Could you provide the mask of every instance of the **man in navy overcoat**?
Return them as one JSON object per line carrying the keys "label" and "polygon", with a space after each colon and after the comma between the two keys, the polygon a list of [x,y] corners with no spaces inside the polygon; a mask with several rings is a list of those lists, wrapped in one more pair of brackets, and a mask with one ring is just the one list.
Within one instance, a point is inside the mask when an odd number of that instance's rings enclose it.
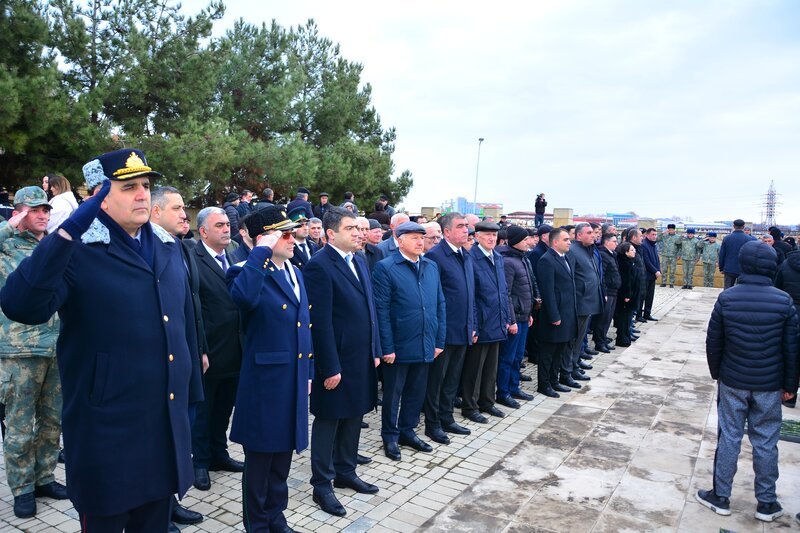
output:
{"label": "man in navy overcoat", "polygon": [[269,206],[250,215],[261,223],[249,225],[250,236],[257,244],[245,262],[232,266],[227,273],[228,285],[234,301],[241,310],[244,335],[242,364],[230,436],[231,440],[242,444],[245,454],[245,464],[243,476],[243,518],[245,529],[250,533],[291,531],[283,514],[288,504],[287,480],[293,451],[301,452],[308,446],[308,396],[313,376],[311,330],[309,306],[301,273],[289,262],[294,246],[292,231],[296,226],[279,206]]}
{"label": "man in navy overcoat", "polygon": [[85,531],[112,532],[166,532],[169,523],[171,494],[184,494],[193,481],[188,405],[203,399],[193,306],[180,244],[159,226],[150,224],[150,177],[161,176],[148,166],[143,153],[134,149],[124,149],[102,155],[83,166],[89,188],[103,183],[98,193],[79,207],[54,233],[45,238],[27,260],[10,276],[0,296],[3,311],[10,319],[29,324],[46,322],[57,310],[63,325],[56,349],[63,390],[63,430],[68,492]]}
{"label": "man in navy overcoat", "polygon": [[313,323],[312,336],[315,348],[315,378],[312,385],[311,412],[314,416],[311,443],[311,483],[314,488],[313,498],[325,512],[341,516],[345,514],[345,510],[333,493],[333,487],[350,488],[360,493],[373,494],[378,492],[378,487],[361,480],[356,473],[357,453],[363,415],[377,406],[377,380],[375,368],[380,361],[380,345],[369,271],[363,259],[356,254],[360,241],[359,223],[354,213],[344,208],[332,207],[322,221],[328,244],[305,265],[304,273]]}

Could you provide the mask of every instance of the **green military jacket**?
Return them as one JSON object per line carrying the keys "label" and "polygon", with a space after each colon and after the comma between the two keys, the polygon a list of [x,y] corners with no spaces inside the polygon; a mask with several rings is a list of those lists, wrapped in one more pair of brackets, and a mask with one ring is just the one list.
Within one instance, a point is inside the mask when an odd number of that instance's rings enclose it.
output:
{"label": "green military jacket", "polygon": [[713,243],[702,239],[697,245],[698,251],[699,249],[701,259],[703,263],[714,264],[717,262],[721,245],[720,240]]}
{"label": "green military jacket", "polygon": [[698,243],[703,241],[697,237],[689,238],[683,235],[678,242],[678,256],[684,260],[682,261],[696,261],[699,256]]}
{"label": "green military jacket", "polygon": [[656,242],[660,252],[664,257],[676,257],[678,254],[677,248],[678,242],[682,237],[678,234],[670,235],[667,233],[660,233],[657,238]]}
{"label": "green military jacket", "polygon": [[[36,325],[28,325],[10,320],[0,311],[0,358],[49,357],[56,357],[56,343],[59,332],[59,323],[57,315],[53,315],[47,323]],[[30,256],[39,241],[29,231],[19,232],[4,221],[0,223],[0,289],[4,286],[8,277],[26,257]]]}

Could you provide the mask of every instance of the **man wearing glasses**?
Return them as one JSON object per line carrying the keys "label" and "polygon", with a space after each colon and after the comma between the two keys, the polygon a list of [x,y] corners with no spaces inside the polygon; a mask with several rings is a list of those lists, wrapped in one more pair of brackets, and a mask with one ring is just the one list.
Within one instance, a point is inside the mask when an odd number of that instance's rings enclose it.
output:
{"label": "man wearing glasses", "polygon": [[300,452],[308,446],[308,397],[313,377],[311,327],[309,307],[302,275],[289,261],[294,253],[295,240],[292,232],[298,227],[279,206],[269,206],[250,215],[256,219],[249,225],[251,238],[257,243],[246,262],[231,266],[227,273],[228,288],[241,313],[244,335],[242,365],[230,437],[232,441],[242,444],[245,454],[243,481],[243,520],[246,531],[292,531],[283,514],[288,504],[288,478],[293,450]]}
{"label": "man wearing glasses", "polygon": [[424,239],[424,253],[427,253],[442,241],[442,230],[440,224],[437,222],[429,222],[422,225],[426,232]]}

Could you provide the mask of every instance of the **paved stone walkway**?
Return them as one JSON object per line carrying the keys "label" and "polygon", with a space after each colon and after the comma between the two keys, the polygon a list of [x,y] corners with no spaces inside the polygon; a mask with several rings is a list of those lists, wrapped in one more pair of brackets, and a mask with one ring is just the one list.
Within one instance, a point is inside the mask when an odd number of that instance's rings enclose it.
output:
{"label": "paved stone walkway", "polygon": [[[718,531],[720,527],[742,532],[763,530],[753,518],[752,477],[747,444],[743,447],[742,461],[733,496],[733,517],[721,518],[695,503],[692,497],[697,488],[709,486],[715,436],[714,385],[707,375],[704,352],[704,330],[718,290],[702,289],[691,292],[657,288],[655,314],[665,319],[641,326],[643,337],[630,348],[596,358],[590,386],[554,401],[539,395],[502,419],[491,419],[489,424],[464,423],[474,432],[469,437],[452,436],[452,443],[425,454],[402,448],[403,460],[398,463],[384,458],[379,434],[380,418],[377,411],[364,418],[371,426],[362,432],[361,453],[374,457],[372,464],[359,468],[359,475],[382,488],[374,497],[337,489],[338,497],[348,511],[347,517],[336,518],[321,512],[311,499],[309,451],[295,456],[290,476],[289,524],[299,531],[329,532],[442,530],[453,531]],[[203,492],[191,489],[182,503],[206,516],[200,525],[181,527],[184,533],[242,531],[240,474],[212,473],[212,490]],[[77,516],[69,501],[38,500],[39,511],[35,519],[16,520],[11,507],[13,500],[5,483],[5,469],[0,465],[0,532],[79,532]],[[800,447],[782,442],[779,495],[788,511],[800,511],[800,494],[794,495],[800,475]],[[242,460],[241,447],[231,445],[231,456]],[[64,482],[64,469],[60,464],[55,476]],[[790,518],[782,518],[775,526],[787,528]],[[529,365],[524,372],[535,377],[535,366]]]}

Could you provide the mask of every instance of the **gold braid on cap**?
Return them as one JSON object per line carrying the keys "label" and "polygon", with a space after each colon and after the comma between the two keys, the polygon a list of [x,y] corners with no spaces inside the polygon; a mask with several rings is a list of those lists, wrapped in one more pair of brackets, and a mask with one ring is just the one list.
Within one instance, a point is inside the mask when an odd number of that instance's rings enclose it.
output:
{"label": "gold braid on cap", "polygon": [[144,172],[151,172],[151,167],[146,166],[144,162],[135,152],[132,152],[126,161],[125,167],[114,172],[112,176],[121,176],[133,173]]}
{"label": "gold braid on cap", "polygon": [[289,219],[285,219],[277,223],[263,226],[263,231],[277,230],[288,229],[293,229],[295,223]]}

